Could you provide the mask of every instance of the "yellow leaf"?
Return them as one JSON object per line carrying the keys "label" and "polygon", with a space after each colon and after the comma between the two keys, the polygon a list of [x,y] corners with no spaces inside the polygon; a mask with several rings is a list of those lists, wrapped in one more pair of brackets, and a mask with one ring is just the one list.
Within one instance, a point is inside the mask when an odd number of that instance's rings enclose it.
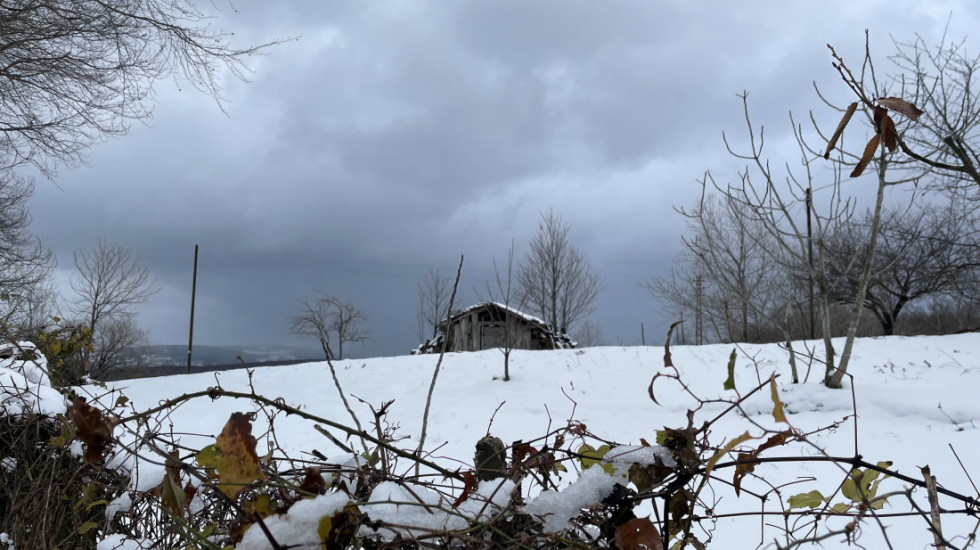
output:
{"label": "yellow leaf", "polygon": [[[243,488],[255,481],[267,479],[260,467],[259,460],[255,451],[256,440],[251,434],[252,425],[247,414],[237,412],[232,414],[221,433],[218,437],[214,447],[215,451],[213,457],[205,457],[213,459],[213,467],[217,470],[218,488],[227,496],[232,499],[236,498]],[[198,456],[199,464],[201,461],[201,452]]]}
{"label": "yellow leaf", "polygon": [[580,460],[583,469],[587,469],[595,464],[599,464],[605,472],[611,475],[615,474],[615,467],[611,464],[602,462],[603,457],[612,449],[609,445],[603,445],[596,449],[587,444],[583,444],[577,452],[581,455]]}
{"label": "yellow leaf", "polygon": [[203,448],[197,453],[196,458],[197,463],[204,468],[210,479],[217,477],[217,450],[216,445],[212,444]]}
{"label": "yellow leaf", "polygon": [[775,421],[789,424],[784,412],[784,404],[780,401],[775,380],[775,377],[771,377],[770,380],[771,396],[774,406],[773,412],[772,414]]}
{"label": "yellow leaf", "polygon": [[323,542],[327,541],[329,536],[332,529],[332,516],[325,516],[320,520],[317,531],[320,541]]}
{"label": "yellow leaf", "polygon": [[736,446],[751,438],[749,432],[745,431],[744,433],[730,441],[707,462],[705,469],[705,476],[709,475],[718,460],[729,452]]}
{"label": "yellow leaf", "polygon": [[821,493],[816,490],[812,490],[812,491],[791,496],[786,500],[791,509],[800,508],[809,508],[814,509],[824,504],[825,499]]}
{"label": "yellow leaf", "polygon": [[[858,489],[858,486],[855,480],[855,473],[854,472],[842,483],[841,490],[842,494],[847,498],[855,502],[861,502],[862,497]],[[860,476],[860,470],[856,470],[858,476]]]}
{"label": "yellow leaf", "polygon": [[253,496],[243,505],[247,513],[256,515],[262,519],[271,516],[274,512],[271,497],[267,494],[261,493]]}

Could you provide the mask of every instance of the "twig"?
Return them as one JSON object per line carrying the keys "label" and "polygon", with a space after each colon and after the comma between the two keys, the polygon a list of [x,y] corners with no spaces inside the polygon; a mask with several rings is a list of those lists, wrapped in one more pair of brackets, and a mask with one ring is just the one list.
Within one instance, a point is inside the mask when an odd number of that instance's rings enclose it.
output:
{"label": "twig", "polygon": [[[330,354],[325,354],[326,360],[335,386],[343,404],[353,420],[358,430],[363,431],[362,427],[357,416],[352,409],[346,397],[336,373],[336,370],[330,357]],[[362,440],[361,441],[362,446],[365,453],[370,453],[366,443]]]}
{"label": "twig", "polygon": [[950,449],[960,466],[967,478],[970,482],[974,489],[974,491],[980,494],[980,490],[974,482],[968,471],[965,467],[958,454],[952,444],[948,444]]}
{"label": "twig", "polygon": [[229,397],[237,399],[246,399],[278,409],[288,415],[292,414],[345,432],[349,435],[362,438],[387,450],[401,457],[425,466],[448,478],[459,480],[463,479],[462,475],[442,467],[430,461],[421,458],[418,454],[405,451],[375,437],[369,433],[349,427],[339,423],[307,412],[301,409],[288,405],[282,399],[272,399],[253,393],[237,392],[214,388],[182,395],[166,401],[155,407],[134,415],[121,419],[118,423],[123,424],[131,421],[144,419],[157,412],[168,409],[182,402],[207,396],[213,400],[222,397]]}
{"label": "twig", "polygon": [[941,519],[941,515],[936,488],[936,478],[931,473],[929,466],[924,466],[921,469],[926,485],[928,500],[930,507],[930,519],[931,525],[930,530],[933,533],[936,550],[943,550],[947,549],[942,536]]}
{"label": "twig", "polygon": [[[420,435],[419,442],[416,453],[417,456],[421,456],[427,433],[427,427],[432,398],[443,359],[448,345],[449,338],[448,334],[443,340],[440,352],[427,395]],[[461,275],[461,271],[463,264],[464,256],[461,255],[453,288],[450,298],[447,315],[447,331],[449,330],[448,321],[452,314],[454,304]]]}

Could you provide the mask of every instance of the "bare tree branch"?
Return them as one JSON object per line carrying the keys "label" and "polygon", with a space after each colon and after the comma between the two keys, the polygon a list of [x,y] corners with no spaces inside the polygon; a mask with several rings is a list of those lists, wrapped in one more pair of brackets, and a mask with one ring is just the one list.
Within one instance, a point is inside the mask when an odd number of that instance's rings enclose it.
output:
{"label": "bare tree branch", "polygon": [[146,340],[146,333],[136,325],[133,307],[146,301],[161,288],[141,260],[129,249],[104,237],[100,237],[94,250],[74,253],[75,274],[69,283],[75,294],[67,304],[72,315],[81,320],[79,324],[88,328],[93,336],[93,349],[82,353],[82,365],[73,367],[95,376],[101,375],[118,366],[129,347],[143,344]]}
{"label": "bare tree branch", "polygon": [[[321,292],[319,297],[314,299],[309,298],[301,300],[302,312],[290,320],[291,331],[296,335],[316,338],[320,343],[326,358],[330,360],[344,358],[344,343],[353,343],[369,340],[369,334],[362,326],[366,319],[362,312],[354,304]],[[335,356],[332,345],[332,338],[336,335],[337,351]]]}
{"label": "bare tree branch", "polygon": [[541,214],[541,225],[530,243],[530,250],[518,267],[517,280],[520,290],[520,301],[525,303],[556,331],[566,332],[572,324],[594,311],[596,298],[603,287],[602,277],[593,271],[588,261],[568,240],[569,226],[554,210]]}
{"label": "bare tree branch", "polygon": [[33,182],[8,173],[0,173],[0,325],[9,337],[25,336],[44,323],[54,308],[52,302],[53,292],[47,284],[53,264],[53,255],[30,230],[31,219],[28,212],[27,203],[33,191]]}
{"label": "bare tree branch", "polygon": [[211,17],[189,0],[5,0],[0,3],[0,99],[0,171],[27,163],[50,175],[60,163],[79,163],[86,148],[108,137],[127,133],[130,122],[146,120],[152,114],[153,84],[161,78],[174,77],[221,101],[221,78],[225,70],[242,79],[248,74],[244,61],[273,43],[239,48],[230,45],[231,35],[215,31],[210,23]]}
{"label": "bare tree branch", "polygon": [[419,337],[420,341],[427,338],[431,341],[437,337],[441,322],[449,316],[448,305],[452,279],[440,275],[438,269],[432,268],[417,282],[418,298],[418,307]]}

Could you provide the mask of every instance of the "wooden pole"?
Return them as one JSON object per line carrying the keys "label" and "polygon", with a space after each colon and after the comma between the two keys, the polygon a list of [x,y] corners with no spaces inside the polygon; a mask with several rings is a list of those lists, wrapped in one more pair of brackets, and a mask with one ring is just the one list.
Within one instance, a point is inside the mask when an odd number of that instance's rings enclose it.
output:
{"label": "wooden pole", "polygon": [[195,243],[194,252],[193,277],[192,282],[192,290],[190,314],[189,335],[189,340],[187,354],[187,374],[191,374],[192,354],[194,323],[194,315],[196,291],[196,283],[198,263],[198,251],[199,247]]}
{"label": "wooden pole", "polygon": [[695,345],[699,346],[703,344],[702,298],[703,284],[702,276],[698,275],[695,282],[696,286],[695,336]]}
{"label": "wooden pole", "polygon": [[814,340],[816,332],[815,329],[814,288],[813,265],[813,243],[811,214],[813,210],[812,201],[812,189],[808,187],[806,190],[807,226],[808,260],[809,306],[809,338]]}

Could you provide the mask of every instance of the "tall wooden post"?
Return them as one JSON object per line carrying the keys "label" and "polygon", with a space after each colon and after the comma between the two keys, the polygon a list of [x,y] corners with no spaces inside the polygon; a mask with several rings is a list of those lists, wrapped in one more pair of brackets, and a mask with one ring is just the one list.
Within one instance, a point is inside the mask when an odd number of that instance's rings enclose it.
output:
{"label": "tall wooden post", "polygon": [[703,314],[702,307],[702,303],[703,281],[702,276],[698,275],[695,281],[696,286],[695,323],[695,345],[699,346],[703,344],[703,323],[702,318]]}
{"label": "tall wooden post", "polygon": [[812,189],[808,187],[805,196],[806,200],[807,218],[808,264],[809,300],[809,338],[814,340],[816,332],[815,330],[814,291],[813,262],[813,242],[811,217],[812,207]]}
{"label": "tall wooden post", "polygon": [[192,290],[190,314],[189,337],[187,356],[187,374],[191,374],[193,336],[194,328],[194,314],[196,291],[196,282],[198,262],[198,251],[199,247],[195,243],[194,254],[193,274],[192,285]]}

